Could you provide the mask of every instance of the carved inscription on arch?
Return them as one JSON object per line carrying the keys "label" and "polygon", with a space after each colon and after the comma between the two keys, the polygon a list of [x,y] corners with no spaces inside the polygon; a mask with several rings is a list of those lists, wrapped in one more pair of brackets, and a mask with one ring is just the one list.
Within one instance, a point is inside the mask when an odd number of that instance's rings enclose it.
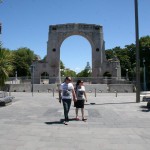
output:
{"label": "carved inscription on arch", "polygon": [[96,25],[82,24],[67,24],[65,25],[59,25],[51,26],[53,31],[64,30],[62,31],[73,30],[92,30],[90,31],[97,30],[98,30],[103,27]]}

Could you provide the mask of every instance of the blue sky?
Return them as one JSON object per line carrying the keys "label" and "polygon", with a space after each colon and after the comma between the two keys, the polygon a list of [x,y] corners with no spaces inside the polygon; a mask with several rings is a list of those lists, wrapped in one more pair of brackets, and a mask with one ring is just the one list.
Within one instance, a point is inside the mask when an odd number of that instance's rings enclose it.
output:
{"label": "blue sky", "polygon": [[[135,29],[134,6],[134,0],[3,0],[3,3],[0,4],[0,21],[2,24],[2,35],[0,35],[0,39],[3,43],[3,47],[15,50],[21,47],[27,47],[34,51],[34,53],[40,55],[42,59],[47,53],[48,30],[50,25],[70,23],[82,23],[102,25],[104,34],[105,46],[106,49],[113,48],[117,46],[123,47],[128,44],[135,43]],[[61,55],[60,57],[66,67],[74,70],[78,72],[85,67],[87,62],[90,62],[91,66],[91,46],[89,42],[84,38],[80,36],[71,36],[65,40],[62,44],[61,49]],[[150,0],[139,0],[139,37],[150,35]]]}

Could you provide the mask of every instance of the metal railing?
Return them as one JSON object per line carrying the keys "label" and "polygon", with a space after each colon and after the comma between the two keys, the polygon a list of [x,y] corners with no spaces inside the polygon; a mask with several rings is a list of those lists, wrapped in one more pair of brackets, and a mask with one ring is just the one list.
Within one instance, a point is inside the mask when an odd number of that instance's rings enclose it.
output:
{"label": "metal railing", "polygon": [[[79,79],[84,81],[85,84],[132,84],[130,83],[134,84],[135,83],[135,79],[128,80],[127,81],[125,77],[72,77],[72,82],[75,84]],[[32,80],[31,76],[28,76],[24,77],[17,77],[17,79],[16,81],[16,77],[12,77],[8,78],[8,81],[7,79],[6,84],[31,84],[31,80]],[[61,77],[61,79],[58,78],[59,77],[53,77],[49,78],[47,77],[45,78],[41,78],[40,80],[40,84],[47,84],[51,83],[48,81],[53,81],[54,85],[56,82],[56,84],[61,80],[61,82],[63,82],[65,78],[66,77]],[[37,77],[34,77],[34,78],[36,82]]]}

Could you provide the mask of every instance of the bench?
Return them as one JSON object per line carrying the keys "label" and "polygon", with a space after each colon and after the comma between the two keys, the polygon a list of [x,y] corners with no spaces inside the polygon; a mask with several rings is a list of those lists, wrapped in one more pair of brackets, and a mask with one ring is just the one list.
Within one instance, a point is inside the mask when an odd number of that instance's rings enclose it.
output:
{"label": "bench", "polygon": [[7,92],[0,91],[0,106],[5,106],[11,103],[12,101],[15,97],[11,96],[10,95],[9,97]]}
{"label": "bench", "polygon": [[150,91],[143,91],[145,92],[141,92],[140,96],[141,96],[143,102],[147,102],[147,108],[149,108],[150,110]]}

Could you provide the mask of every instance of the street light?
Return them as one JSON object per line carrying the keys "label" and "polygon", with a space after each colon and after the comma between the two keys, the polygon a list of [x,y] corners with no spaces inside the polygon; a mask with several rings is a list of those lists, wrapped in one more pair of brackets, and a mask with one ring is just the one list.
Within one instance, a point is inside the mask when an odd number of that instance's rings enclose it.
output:
{"label": "street light", "polygon": [[34,73],[35,65],[31,65],[30,67],[32,76],[32,81],[31,79],[32,86],[31,93],[32,91],[32,95],[33,97],[34,87]]}
{"label": "street light", "polygon": [[128,69],[126,69],[126,80],[128,80]]}
{"label": "street light", "polygon": [[146,73],[145,62],[145,58],[143,58],[143,62],[144,72],[144,76],[143,80],[144,84],[144,91],[146,91]]}
{"label": "street light", "polygon": [[17,71],[15,71],[15,81],[17,84]]}
{"label": "street light", "polygon": [[136,35],[135,33],[136,37],[136,101],[137,103],[140,102],[140,64],[139,49],[139,33],[138,18],[138,0],[134,0],[135,10],[135,31]]}
{"label": "street light", "polygon": [[115,69],[116,71],[116,79],[118,79],[118,67],[117,65]]}

